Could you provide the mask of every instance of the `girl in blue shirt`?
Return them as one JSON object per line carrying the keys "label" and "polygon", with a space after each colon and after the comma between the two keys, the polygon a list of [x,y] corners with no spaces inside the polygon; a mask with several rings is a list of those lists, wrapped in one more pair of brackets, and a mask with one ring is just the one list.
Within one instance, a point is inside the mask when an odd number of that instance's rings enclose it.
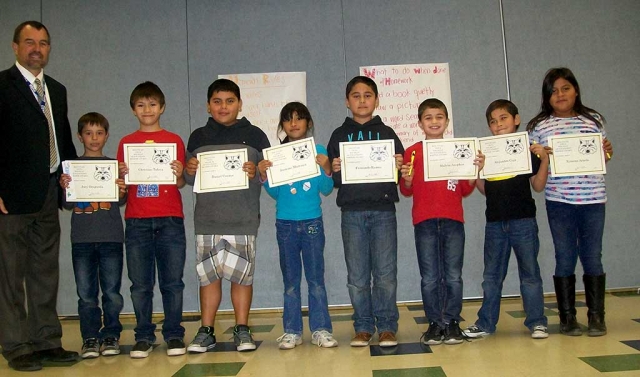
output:
{"label": "girl in blue shirt", "polygon": [[[332,337],[332,326],[328,310],[328,303],[324,280],[324,254],[325,236],[322,215],[320,194],[329,195],[333,187],[330,164],[325,147],[315,144],[316,154],[315,160],[320,169],[320,175],[315,177],[273,187],[267,178],[267,170],[274,165],[268,160],[261,161],[258,165],[261,179],[268,194],[276,200],[276,226],[280,260],[284,286],[284,309],[283,320],[284,334],[277,339],[280,349],[291,349],[302,343],[302,329],[301,296],[300,287],[303,264],[309,292],[309,326],[312,333],[312,343],[325,348],[336,347],[339,343]],[[306,106],[298,102],[290,102],[281,109],[278,133],[284,132],[287,136],[282,140],[282,144],[304,139],[312,135],[313,121]],[[307,148],[301,146],[293,149],[297,159],[306,159],[314,156]]]}

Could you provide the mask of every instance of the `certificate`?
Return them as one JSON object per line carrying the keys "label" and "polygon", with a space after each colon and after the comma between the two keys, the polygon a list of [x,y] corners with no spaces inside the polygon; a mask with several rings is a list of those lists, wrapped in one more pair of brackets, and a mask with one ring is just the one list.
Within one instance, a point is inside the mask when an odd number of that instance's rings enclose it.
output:
{"label": "certificate", "polygon": [[479,148],[485,156],[485,162],[483,170],[480,171],[480,178],[488,179],[506,176],[513,176],[523,174],[530,174],[532,170],[531,154],[529,150],[529,139],[527,131],[482,138],[478,138]]}
{"label": "certificate", "polygon": [[176,159],[176,151],[177,147],[175,143],[137,143],[135,144],[124,144],[124,160],[127,165],[129,172],[125,176],[125,182],[127,185],[132,184],[176,184],[176,177],[170,165],[172,161]]}
{"label": "certificate", "polygon": [[248,159],[247,149],[233,149],[198,153],[197,158],[199,162],[195,177],[194,192],[199,193],[216,192],[249,189],[249,180],[246,172],[242,170],[242,166]]}
{"label": "certificate", "polygon": [[577,134],[550,136],[548,142],[553,151],[550,155],[550,160],[551,176],[555,177],[598,174],[606,174],[606,167],[604,155],[602,148],[603,139],[601,133],[590,133],[586,134]]}
{"label": "certificate", "polygon": [[393,139],[388,140],[363,141],[351,142],[339,142],[341,164],[342,184],[348,184],[390,182],[397,182],[397,176],[398,172],[394,155],[395,153],[395,143]]}
{"label": "certificate", "polygon": [[455,138],[451,139],[447,139],[427,140],[423,141],[424,171],[424,181],[430,181],[456,179],[476,179],[478,173],[477,166],[473,164],[477,151],[477,138]]}
{"label": "certificate", "polygon": [[116,181],[118,174],[118,161],[114,160],[74,160],[62,162],[63,172],[71,176],[71,180],[65,194],[65,198],[67,202],[117,202],[119,199],[118,187]]}
{"label": "certificate", "polygon": [[273,165],[267,169],[267,175],[270,187],[274,187],[295,182],[300,180],[313,178],[321,174],[320,167],[316,162],[316,151],[314,137],[290,142],[276,146],[264,149],[263,154],[265,159],[271,161]]}

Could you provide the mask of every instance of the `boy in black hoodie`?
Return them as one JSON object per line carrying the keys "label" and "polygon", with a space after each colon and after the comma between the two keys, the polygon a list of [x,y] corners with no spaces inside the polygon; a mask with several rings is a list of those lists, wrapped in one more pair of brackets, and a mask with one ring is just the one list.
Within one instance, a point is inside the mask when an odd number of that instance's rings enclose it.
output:
{"label": "boy in black hoodie", "polygon": [[364,76],[356,76],[348,83],[346,89],[346,105],[352,113],[353,118],[347,117],[342,125],[333,132],[327,148],[332,165],[334,185],[338,189],[337,204],[342,210],[341,220],[342,236],[348,275],[348,286],[351,302],[354,309],[354,327],[356,334],[349,344],[354,347],[367,347],[377,327],[380,347],[397,346],[396,334],[398,327],[398,310],[396,304],[397,276],[397,225],[395,211],[395,203],[399,200],[396,183],[375,183],[342,185],[341,164],[339,153],[339,142],[395,139],[395,157],[397,168],[401,168],[404,149],[402,144],[393,129],[383,124],[379,116],[373,116],[373,112],[378,105],[378,90],[374,81]]}

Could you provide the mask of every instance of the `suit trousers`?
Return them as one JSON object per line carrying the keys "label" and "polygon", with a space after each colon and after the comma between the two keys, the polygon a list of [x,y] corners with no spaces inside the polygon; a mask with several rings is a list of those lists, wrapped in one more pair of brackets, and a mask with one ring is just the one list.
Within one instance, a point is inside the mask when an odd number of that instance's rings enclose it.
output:
{"label": "suit trousers", "polygon": [[37,351],[60,347],[62,331],[56,308],[59,276],[59,257],[60,227],[58,209],[58,184],[56,176],[52,174],[49,180],[46,199],[42,208],[37,213],[14,215],[0,214],[0,341],[3,356],[9,361],[17,357]]}

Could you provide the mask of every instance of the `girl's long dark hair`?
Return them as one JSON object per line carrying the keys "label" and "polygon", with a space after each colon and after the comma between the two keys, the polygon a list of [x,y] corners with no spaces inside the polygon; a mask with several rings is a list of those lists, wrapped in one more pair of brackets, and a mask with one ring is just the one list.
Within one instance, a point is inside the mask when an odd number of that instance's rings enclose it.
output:
{"label": "girl's long dark hair", "polygon": [[[548,70],[543,81],[542,90],[541,110],[527,125],[527,131],[532,131],[537,124],[549,118],[553,113],[553,109],[550,104],[550,99],[553,92],[553,87],[556,80],[561,78],[566,80],[573,85],[576,91],[577,95],[573,109],[576,114],[584,117],[594,122],[601,129],[605,120],[600,113],[595,110],[583,105],[581,101],[580,90],[579,85],[574,75],[570,69],[562,67]],[[600,119],[597,118],[593,115],[597,115]]]}
{"label": "girl's long dark hair", "polygon": [[[277,129],[277,133],[278,135],[283,132],[283,123],[286,121],[290,121],[294,113],[296,113],[299,119],[307,120],[307,134],[309,135],[313,133],[313,120],[308,109],[305,105],[300,102],[290,102],[285,105],[282,109],[280,113],[280,118]],[[284,144],[290,141],[288,136],[286,136],[281,140],[281,144]]]}

